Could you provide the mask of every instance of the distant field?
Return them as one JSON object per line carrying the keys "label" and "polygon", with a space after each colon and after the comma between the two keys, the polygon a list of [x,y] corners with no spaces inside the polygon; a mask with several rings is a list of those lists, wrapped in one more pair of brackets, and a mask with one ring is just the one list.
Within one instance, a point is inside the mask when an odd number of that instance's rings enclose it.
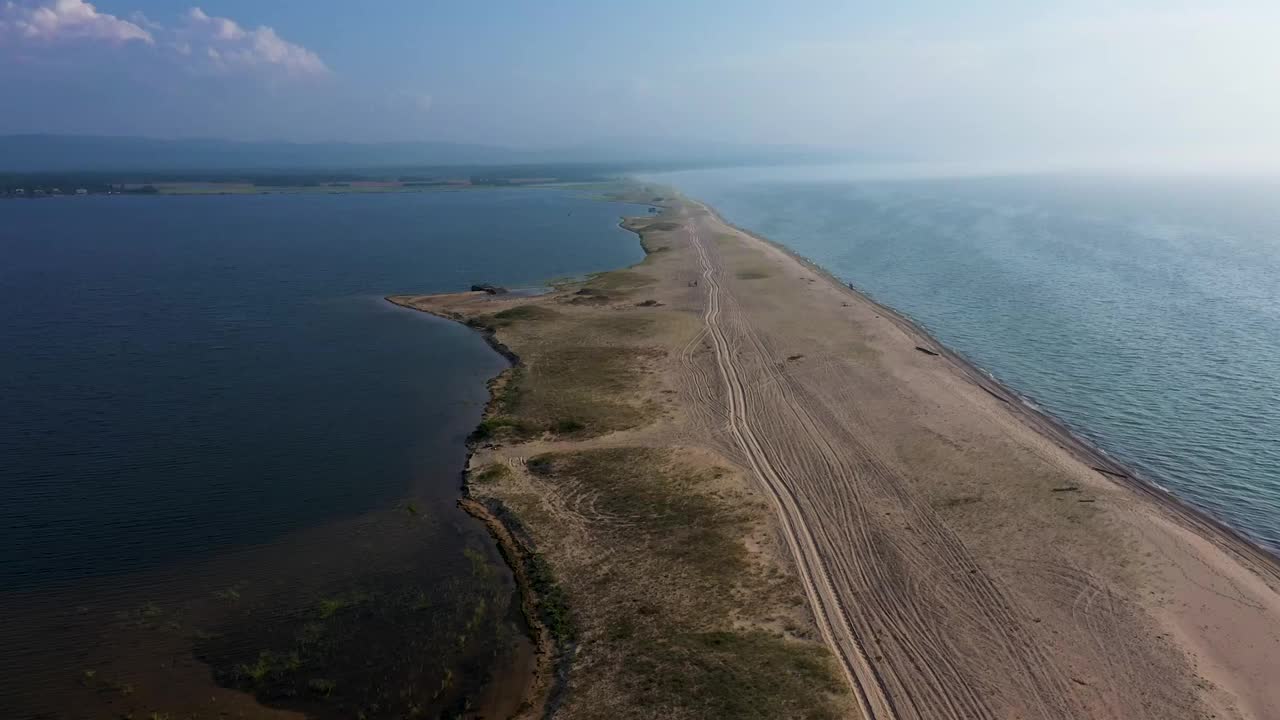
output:
{"label": "distant field", "polygon": [[17,173],[0,171],[0,198],[29,198],[81,194],[158,194],[181,195],[289,193],[333,193],[404,192],[472,187],[524,187],[562,183],[596,183],[618,171],[598,166],[538,166],[457,166],[451,167],[353,168],[324,170],[226,171],[190,170],[186,171],[44,172]]}
{"label": "distant field", "polygon": [[374,180],[296,184],[259,184],[248,182],[173,182],[152,184],[160,194],[183,195],[222,194],[309,193],[396,192],[411,192],[472,187],[525,186],[558,182],[557,178],[540,177],[536,178],[504,178],[493,181],[477,180],[462,178],[433,181],[386,181]]}
{"label": "distant field", "polygon": [[208,183],[193,182],[189,183],[164,183],[153,185],[161,194],[247,194],[260,192],[264,189],[249,183]]}

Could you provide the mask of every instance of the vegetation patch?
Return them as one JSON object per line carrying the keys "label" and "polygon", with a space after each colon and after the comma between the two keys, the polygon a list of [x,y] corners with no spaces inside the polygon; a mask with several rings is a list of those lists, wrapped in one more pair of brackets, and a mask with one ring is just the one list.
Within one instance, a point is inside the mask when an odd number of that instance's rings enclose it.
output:
{"label": "vegetation patch", "polygon": [[609,303],[612,298],[603,289],[591,287],[585,287],[576,291],[570,299],[569,303],[575,305],[604,305]]}
{"label": "vegetation patch", "polygon": [[587,428],[586,424],[574,418],[561,418],[555,421],[550,428],[551,431],[560,434],[571,434],[581,432]]}
{"label": "vegetation patch", "polygon": [[668,251],[672,248],[669,245],[663,244],[658,244],[650,238],[641,237],[641,245],[646,254],[650,255]]}
{"label": "vegetation patch", "polygon": [[580,523],[588,529],[585,544],[597,550],[597,556],[582,556],[583,538],[574,539],[573,561],[549,548],[545,551],[566,560],[560,571],[565,601],[573,607],[572,628],[579,645],[564,717],[642,718],[658,707],[670,718],[836,718],[846,714],[845,689],[828,653],[821,645],[742,625],[741,619],[774,602],[791,583],[756,571],[740,538],[750,532],[751,511],[718,496],[723,469],[688,467],[667,451],[638,446],[540,454],[528,460],[528,469],[550,487],[562,506],[579,509]]}
{"label": "vegetation patch", "polygon": [[485,420],[477,430],[476,438],[507,436],[530,437],[542,432],[583,436],[592,436],[637,426],[646,419],[643,409],[627,398],[638,386],[639,361],[646,353],[642,350],[616,346],[577,346],[557,343],[528,359],[527,364],[511,375],[498,394],[495,404],[496,414]]}
{"label": "vegetation patch", "polygon": [[610,296],[603,291],[592,288],[585,288],[576,293],[569,301],[570,304],[577,305],[607,305],[611,300]]}
{"label": "vegetation patch", "polygon": [[557,318],[560,314],[553,309],[535,304],[527,304],[506,309],[490,315],[483,315],[470,319],[467,324],[491,330],[508,327],[518,322],[547,321]]}
{"label": "vegetation patch", "polygon": [[618,270],[594,276],[587,282],[584,288],[599,291],[611,292],[615,294],[621,294],[655,284],[655,280],[647,275],[631,270]]}
{"label": "vegetation patch", "polygon": [[218,634],[194,638],[195,655],[210,666],[218,684],[251,693],[263,704],[300,711],[310,718],[331,719],[368,718],[461,717],[483,688],[494,653],[503,652],[521,630],[511,622],[510,588],[500,583],[488,562],[474,549],[448,561],[473,574],[469,581],[455,580],[444,586],[422,584],[410,574],[398,572],[365,576],[358,587],[337,589],[331,594],[313,598],[309,609],[274,607],[240,607]]}
{"label": "vegetation patch", "polygon": [[745,269],[737,272],[736,277],[740,279],[747,280],[762,279],[770,277],[769,273],[759,269]]}
{"label": "vegetation patch", "polygon": [[333,597],[323,598],[319,601],[317,609],[319,617],[323,619],[331,618],[337,613],[357,607],[370,599],[368,595],[360,592],[353,592]]}
{"label": "vegetation patch", "polygon": [[635,656],[631,658],[632,671],[627,679],[628,690],[638,696],[648,695],[676,700],[685,717],[704,717],[770,720],[777,718],[833,719],[845,716],[840,707],[828,699],[845,691],[843,682],[834,670],[829,654],[821,647],[784,638],[758,630],[736,631],[719,631],[675,635],[669,643],[657,641],[639,644]]}
{"label": "vegetation patch", "polygon": [[558,647],[563,647],[574,639],[574,631],[569,602],[566,593],[558,583],[550,565],[542,555],[532,553],[526,557],[524,563],[526,574],[531,588],[538,599],[537,606],[541,620],[552,636]]}
{"label": "vegetation patch", "polygon": [[745,549],[738,540],[746,517],[696,490],[699,486],[714,478],[720,470],[694,473],[673,472],[666,452],[647,448],[628,447],[591,450],[572,453],[552,453],[536,456],[527,463],[531,472],[554,481],[572,483],[582,492],[591,492],[596,511],[607,517],[626,518],[626,522],[612,529],[630,535],[649,551],[681,562],[705,575],[729,579],[741,571],[745,562]]}
{"label": "vegetation patch", "polygon": [[501,415],[484,418],[471,434],[469,439],[477,441],[527,439],[535,437],[542,431],[538,426],[522,419]]}
{"label": "vegetation patch", "polygon": [[552,309],[537,304],[527,304],[506,309],[494,314],[494,318],[501,321],[513,322],[520,320],[547,320],[556,318],[560,314]]}
{"label": "vegetation patch", "polygon": [[[601,336],[612,336],[620,340],[627,339],[639,339],[648,334],[654,326],[653,317],[624,314],[612,314],[592,318],[583,321],[580,326],[584,331]],[[642,348],[634,348],[636,357],[641,358],[656,355],[653,351]]]}
{"label": "vegetation patch", "polygon": [[493,483],[508,480],[514,475],[509,466],[503,463],[491,463],[471,472],[469,479],[474,483]]}

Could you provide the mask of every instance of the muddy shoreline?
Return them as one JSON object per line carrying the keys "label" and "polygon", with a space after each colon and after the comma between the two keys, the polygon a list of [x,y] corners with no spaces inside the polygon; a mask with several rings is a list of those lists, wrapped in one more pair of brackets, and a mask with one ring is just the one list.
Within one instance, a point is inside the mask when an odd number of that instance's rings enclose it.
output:
{"label": "muddy shoreline", "polygon": [[[512,511],[493,498],[484,503],[473,498],[468,478],[478,442],[474,433],[466,441],[467,453],[461,474],[459,507],[469,515],[484,524],[515,580],[530,641],[537,655],[533,676],[527,682],[519,713],[515,717],[549,717],[566,686],[572,650],[559,641],[541,618],[540,597],[530,577],[529,564],[538,554],[533,542]],[[385,296],[386,301],[403,308],[425,313],[461,324],[480,334],[491,349],[508,361],[509,366],[487,382],[489,398],[484,415],[490,415],[497,398],[497,388],[505,376],[521,364],[519,356],[497,338],[493,329],[475,325],[458,315],[417,307],[401,301],[395,296]]]}

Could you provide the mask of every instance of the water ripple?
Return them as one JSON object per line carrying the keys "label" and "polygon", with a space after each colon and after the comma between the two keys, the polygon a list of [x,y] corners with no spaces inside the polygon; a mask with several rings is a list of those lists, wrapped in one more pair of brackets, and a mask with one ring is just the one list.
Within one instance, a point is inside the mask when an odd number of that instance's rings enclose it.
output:
{"label": "water ripple", "polygon": [[677,173],[666,180],[718,207],[730,220],[784,243],[918,321],[938,337],[1108,451],[1191,502],[1280,552],[1280,235],[1280,191],[1261,182],[1033,178],[883,182],[782,180],[762,171],[725,173]]}

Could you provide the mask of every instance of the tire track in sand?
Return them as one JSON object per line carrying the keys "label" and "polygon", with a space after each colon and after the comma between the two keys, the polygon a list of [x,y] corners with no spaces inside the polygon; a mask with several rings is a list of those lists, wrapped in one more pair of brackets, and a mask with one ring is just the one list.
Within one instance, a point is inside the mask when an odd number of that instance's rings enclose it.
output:
{"label": "tire track in sand", "polygon": [[781,521],[784,537],[796,561],[800,577],[824,640],[838,658],[843,673],[855,693],[864,717],[868,720],[896,720],[898,715],[878,673],[868,659],[864,648],[848,623],[847,616],[795,501],[754,432],[744,412],[746,401],[745,385],[720,322],[720,286],[716,277],[717,273],[691,221],[687,226],[692,244],[697,251],[707,292],[704,322],[712,340],[716,363],[726,390],[729,432],[769,494]]}
{"label": "tire track in sand", "polygon": [[[700,238],[695,218],[685,226],[700,263],[706,292],[705,335],[710,338],[724,392],[724,434],[738,449],[774,505],[821,634],[837,658],[866,718],[912,720],[920,718],[1077,717],[1081,708],[1065,685],[1065,675],[1039,644],[1029,619],[969,554],[952,532],[903,485],[877,449],[842,431],[839,419],[824,416],[823,402],[807,393],[773,357],[778,355],[756,331],[734,295],[721,282],[717,250]],[[870,507],[890,508],[916,532],[885,535],[882,520],[867,514]],[[986,669],[975,674],[974,661]]]}

